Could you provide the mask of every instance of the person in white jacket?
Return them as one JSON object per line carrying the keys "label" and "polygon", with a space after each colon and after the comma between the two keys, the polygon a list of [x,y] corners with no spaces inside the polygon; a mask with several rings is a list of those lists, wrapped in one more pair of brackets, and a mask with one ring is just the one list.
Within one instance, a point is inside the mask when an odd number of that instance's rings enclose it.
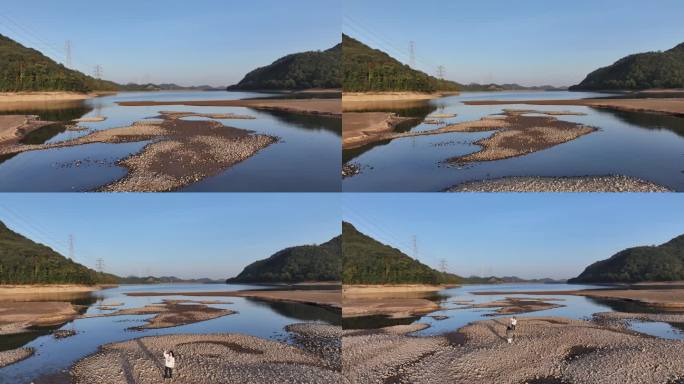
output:
{"label": "person in white jacket", "polygon": [[517,326],[517,318],[515,316],[512,316],[511,320],[510,318],[510,324],[513,330],[515,331]]}
{"label": "person in white jacket", "polygon": [[173,352],[174,351],[164,351],[164,355],[165,363],[163,379],[169,378],[172,378],[172,372],[175,367],[175,356]]}

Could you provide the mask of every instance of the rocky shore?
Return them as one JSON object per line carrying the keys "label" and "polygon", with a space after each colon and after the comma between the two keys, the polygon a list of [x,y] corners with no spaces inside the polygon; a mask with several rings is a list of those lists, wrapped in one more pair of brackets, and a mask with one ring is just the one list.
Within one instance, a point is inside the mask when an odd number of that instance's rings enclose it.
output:
{"label": "rocky shore", "polygon": [[448,192],[673,192],[669,189],[651,182],[632,177],[619,175],[611,175],[607,176],[554,177],[510,177],[486,180],[466,182],[447,189]]}
{"label": "rocky shore", "polygon": [[12,350],[4,351],[0,351],[0,368],[7,366],[25,359],[33,355],[35,352],[33,348],[18,348]]}
{"label": "rocky shore", "polygon": [[332,330],[329,325],[318,324],[292,325],[292,329],[308,347],[300,348],[280,342],[239,334],[218,334],[196,335],[186,334],[145,337],[102,346],[100,351],[77,362],[71,371],[75,384],[101,384],[133,382],[144,384],[162,382],[163,362],[163,351],[171,349],[177,356],[173,382],[180,383],[214,384],[219,383],[307,383],[341,382],[341,373],[330,356],[322,357],[314,350],[333,348],[319,344],[335,338],[332,336],[342,330]]}
{"label": "rocky shore", "polygon": [[562,318],[540,317],[519,319],[514,343],[508,344],[505,340],[506,319],[496,319],[476,322],[459,329],[457,333],[428,337],[415,337],[407,334],[415,329],[408,327],[401,334],[383,329],[371,331],[345,331],[343,339],[343,353],[344,375],[350,382],[379,383],[511,383],[574,383],[599,384],[675,383],[684,378],[684,342],[660,339],[587,321]]}

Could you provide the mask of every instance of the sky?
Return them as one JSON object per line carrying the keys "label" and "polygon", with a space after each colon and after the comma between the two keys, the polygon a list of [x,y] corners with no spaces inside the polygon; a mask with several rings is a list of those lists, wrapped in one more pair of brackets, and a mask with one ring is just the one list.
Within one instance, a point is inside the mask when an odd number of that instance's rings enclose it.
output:
{"label": "sky", "polygon": [[105,271],[122,276],[134,275],[175,276],[183,278],[203,278],[223,279],[236,275],[247,265],[259,259],[263,259],[284,248],[297,245],[323,243],[341,233],[339,196],[332,194],[294,194],[260,193],[238,194],[24,194],[3,194],[0,204],[0,220],[13,230],[35,241],[48,245],[65,256],[69,255],[69,236],[73,235],[75,261],[94,269],[98,258],[104,259]]}
{"label": "sky", "polygon": [[669,49],[684,41],[684,1],[678,0],[645,1],[641,0],[584,0],[562,1],[534,0],[516,1],[502,0],[459,1],[447,0],[344,0],[343,21],[343,32],[375,48],[383,50],[404,63],[410,63],[409,45],[413,40],[417,67],[435,76],[438,66],[445,66],[445,78],[463,83],[517,83],[525,85],[546,85],[565,86],[579,83],[591,71],[611,64],[628,54]]}
{"label": "sky", "polygon": [[59,62],[65,63],[65,42],[71,41],[73,68],[92,75],[97,64],[102,66],[103,78],[118,82],[159,83],[173,82],[183,85],[206,85],[223,86],[236,83],[250,70],[266,65],[287,54],[311,50],[325,50],[339,43],[341,23],[341,4],[339,0],[299,0],[295,1],[263,0],[237,1],[213,0],[166,0],[162,1],[142,0],[95,1],[89,0],[2,0],[0,11],[0,33],[30,47],[35,48]]}
{"label": "sky", "polygon": [[398,248],[413,257],[413,239],[415,235],[419,261],[438,269],[441,258],[447,260],[448,271],[464,276],[476,275],[517,276],[525,278],[540,278],[547,277],[562,279],[578,276],[589,264],[609,257],[621,250],[632,246],[661,244],[684,233],[684,194],[536,194],[345,194],[342,203],[343,219],[355,225],[357,229],[384,243]]}

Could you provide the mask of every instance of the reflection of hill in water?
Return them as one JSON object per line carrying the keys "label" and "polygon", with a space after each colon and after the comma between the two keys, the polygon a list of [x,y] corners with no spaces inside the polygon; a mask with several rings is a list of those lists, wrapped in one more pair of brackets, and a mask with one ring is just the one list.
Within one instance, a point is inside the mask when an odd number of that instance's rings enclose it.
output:
{"label": "reflection of hill in water", "polygon": [[599,108],[592,108],[599,113],[607,113],[614,116],[620,120],[620,121],[646,129],[655,130],[660,130],[662,129],[670,131],[684,138],[684,118],[670,115],[652,113],[636,112],[623,111]]}
{"label": "reflection of hill in water", "polygon": [[[358,106],[346,111],[353,112],[391,112],[403,117],[413,117],[413,119],[400,123],[394,129],[395,132],[407,132],[421,124],[426,117],[436,111],[438,107],[427,101],[411,101],[410,103],[402,102],[384,102],[364,103],[365,109]],[[368,151],[376,147],[388,144],[393,140],[385,140],[371,143],[360,147],[343,150],[343,163],[346,163]]]}
{"label": "reflection of hill in water", "polygon": [[249,301],[256,304],[268,307],[277,313],[284,316],[304,321],[324,321],[336,325],[340,324],[341,313],[333,309],[330,309],[313,305],[298,303],[260,300],[255,298],[245,298]]}
{"label": "reflection of hill in water", "polygon": [[331,132],[341,137],[342,121],[339,117],[334,117],[317,115],[299,114],[291,113],[283,111],[271,110],[259,110],[259,112],[268,114],[280,121],[296,127],[311,131],[322,131],[320,130]]}
{"label": "reflection of hill in water", "polygon": [[42,121],[68,122],[72,120],[77,119],[92,111],[94,109],[80,102],[78,103],[37,104],[26,105],[22,103],[21,108],[13,108],[9,109],[5,108],[0,109],[0,115],[38,115]]}

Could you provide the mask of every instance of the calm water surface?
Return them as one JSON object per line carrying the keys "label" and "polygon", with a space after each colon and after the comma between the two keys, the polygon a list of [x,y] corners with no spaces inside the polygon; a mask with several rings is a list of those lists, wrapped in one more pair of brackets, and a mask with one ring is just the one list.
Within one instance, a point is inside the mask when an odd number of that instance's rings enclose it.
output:
{"label": "calm water surface", "polygon": [[[254,156],[219,174],[187,187],[186,191],[340,191],[341,147],[341,119],[276,112],[267,112],[239,107],[207,107],[175,106],[121,107],[115,102],[139,100],[163,101],[168,100],[219,100],[253,98],[264,94],[241,92],[130,92],[73,103],[43,104],[38,107],[0,110],[0,114],[36,114],[47,120],[64,122],[81,117],[106,116],[107,121],[78,124],[94,131],[127,126],[138,120],[157,116],[159,111],[182,111],[204,113],[230,113],[253,115],[256,120],[219,120],[222,124],[280,137],[280,142],[260,151]],[[88,191],[122,178],[127,170],[116,165],[117,161],[141,150],[147,142],[121,144],[96,144],[66,148],[27,152],[0,159],[0,191]],[[39,129],[25,140],[30,143],[54,143],[79,137],[88,133],[67,131],[62,124]]]}
{"label": "calm water surface", "polygon": [[211,291],[230,291],[256,288],[263,289],[263,287],[244,285],[206,284],[165,284],[163,285],[128,285],[104,290],[75,299],[68,298],[75,303],[88,306],[83,313],[90,314],[108,313],[112,311],[100,311],[97,306],[109,303],[125,303],[115,309],[142,307],[146,305],[160,302],[164,299],[216,300],[231,302],[233,304],[213,304],[209,306],[234,310],[239,313],[201,322],[172,328],[137,331],[130,331],[126,328],[142,325],[153,315],[141,315],[119,316],[79,319],[66,324],[59,329],[75,329],[78,333],[74,336],[59,340],[48,334],[48,330],[41,330],[31,333],[12,337],[0,336],[0,351],[24,346],[35,348],[36,352],[34,356],[0,370],[0,383],[28,383],[37,378],[67,370],[76,361],[97,351],[99,345],[146,336],[185,333],[241,333],[274,340],[289,341],[283,327],[296,322],[322,322],[332,324],[339,324],[339,313],[320,307],[303,304],[281,302],[277,303],[237,297],[188,297],[174,296],[152,297],[126,297],[125,292],[140,291],[166,292]]}
{"label": "calm water surface", "polygon": [[[477,120],[487,115],[501,113],[503,109],[530,109],[544,111],[569,111],[585,113],[585,116],[557,116],[560,119],[597,127],[599,131],[551,148],[528,155],[504,160],[472,163],[460,166],[444,163],[450,158],[476,152],[481,148],[473,142],[489,136],[493,132],[456,133],[400,139],[387,142],[374,143],[361,148],[344,151],[343,159],[362,165],[362,173],[343,180],[343,191],[440,191],[463,182],[513,176],[578,176],[620,174],[648,180],[678,191],[684,191],[684,118],[646,113],[624,112],[578,106],[545,106],[521,105],[467,106],[461,102],[468,100],[486,100],[572,99],[607,96],[603,94],[577,92],[498,92],[494,93],[469,93],[425,102],[422,108],[382,107],[382,110],[395,111],[400,115],[418,117],[421,121],[430,114],[441,113],[457,114],[456,118],[444,119],[449,123]],[[418,131],[433,129],[437,126],[414,122],[401,129]]]}

